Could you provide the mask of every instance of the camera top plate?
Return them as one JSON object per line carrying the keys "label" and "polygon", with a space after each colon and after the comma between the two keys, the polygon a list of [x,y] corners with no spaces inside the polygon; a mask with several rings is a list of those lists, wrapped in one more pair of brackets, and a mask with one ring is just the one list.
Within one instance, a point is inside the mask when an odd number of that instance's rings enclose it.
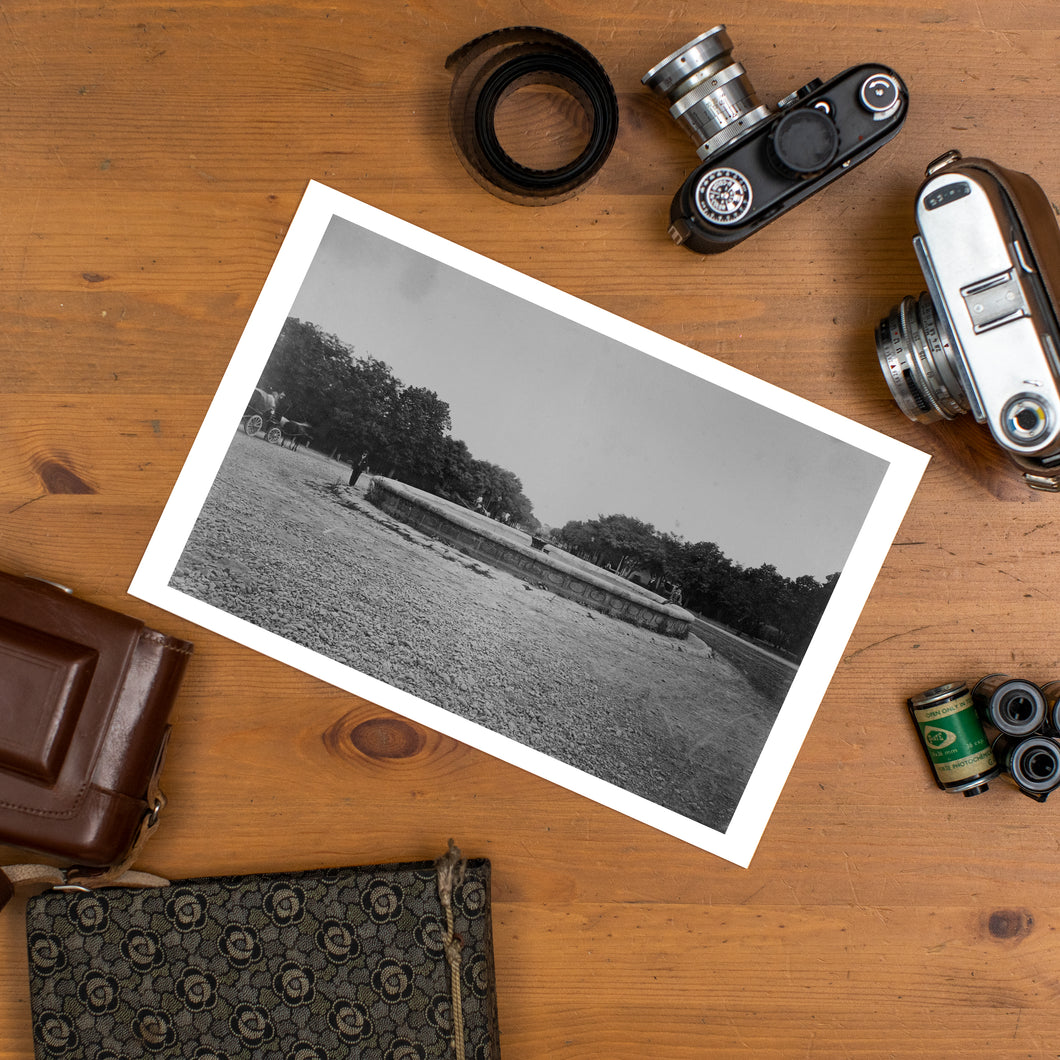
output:
{"label": "camera top plate", "polygon": [[863,64],[847,69],[825,83],[814,81],[781,100],[778,110],[735,141],[710,155],[686,180],[672,200],[670,233],[675,242],[699,253],[717,253],[733,247],[874,154],[901,130],[908,110],[908,91],[894,70],[878,64]]}
{"label": "camera top plate", "polygon": [[918,192],[917,200],[919,205],[930,185],[940,176],[965,175],[981,183],[996,185],[1012,215],[1018,232],[1020,247],[1030,271],[1037,274],[1041,281],[1053,321],[1060,322],[1060,226],[1048,197],[1040,185],[1027,174],[1004,167],[988,159],[963,156],[952,150],[928,166],[925,180]]}

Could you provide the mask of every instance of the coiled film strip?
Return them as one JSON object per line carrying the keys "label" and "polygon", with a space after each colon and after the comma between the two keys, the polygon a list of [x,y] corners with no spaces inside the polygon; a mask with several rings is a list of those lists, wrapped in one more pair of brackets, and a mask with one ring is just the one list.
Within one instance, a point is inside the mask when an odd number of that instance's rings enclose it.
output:
{"label": "coiled film strip", "polygon": [[[617,100],[611,81],[599,62],[580,44],[558,32],[537,27],[512,27],[487,33],[463,45],[449,56],[445,65],[453,74],[449,111],[453,144],[469,172],[482,186],[503,199],[523,205],[543,205],[569,198],[597,174],[609,155],[617,135],[619,116]],[[507,96],[522,87],[545,84],[565,91],[579,103],[590,122],[588,143],[574,159],[553,169],[538,169],[517,162],[501,145],[495,125],[496,109]]]}

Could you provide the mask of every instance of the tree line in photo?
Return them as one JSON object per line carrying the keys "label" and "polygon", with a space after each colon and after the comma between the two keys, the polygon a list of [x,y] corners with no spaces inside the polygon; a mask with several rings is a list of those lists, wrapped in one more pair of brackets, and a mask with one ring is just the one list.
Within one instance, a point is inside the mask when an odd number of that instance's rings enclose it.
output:
{"label": "tree line in photo", "polygon": [[794,579],[780,574],[772,564],[746,568],[728,558],[714,542],[690,542],[673,533],[660,533],[650,524],[626,515],[613,515],[585,521],[571,521],[551,533],[551,538],[567,551],[652,589],[695,613],[778,648],[799,660],[805,652],[840,574],[830,574],[823,583],[807,574]]}
{"label": "tree line in photo", "polygon": [[567,551],[671,598],[686,608],[802,658],[838,578],[837,572],[821,583],[808,574],[794,579],[782,575],[770,564],[748,569],[730,560],[714,542],[690,542],[630,516],[615,514],[587,521],[571,521],[549,532],[543,529],[516,473],[473,455],[465,443],[451,436],[450,406],[430,389],[402,384],[384,361],[356,354],[354,348],[310,322],[290,317],[282,328],[258,387],[282,395],[279,411],[288,418],[311,424],[314,448],[351,465],[351,485],[366,471],[391,477],[550,540]]}
{"label": "tree line in photo", "polygon": [[403,384],[384,361],[356,354],[352,347],[312,323],[289,317],[280,333],[258,386],[282,395],[280,411],[289,418],[312,424],[313,447],[351,465],[351,485],[367,470],[393,478],[533,532],[540,526],[518,477],[512,471],[472,455],[466,443],[451,436],[450,406],[431,389]]}

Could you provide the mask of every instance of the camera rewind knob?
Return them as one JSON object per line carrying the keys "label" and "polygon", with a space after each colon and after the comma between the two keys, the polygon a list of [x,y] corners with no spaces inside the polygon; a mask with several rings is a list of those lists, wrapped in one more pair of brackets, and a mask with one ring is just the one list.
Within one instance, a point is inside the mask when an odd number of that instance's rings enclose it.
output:
{"label": "camera rewind knob", "polygon": [[858,97],[864,109],[871,113],[874,121],[884,120],[896,113],[902,102],[902,92],[895,78],[887,74],[877,73],[866,78],[860,88]]}

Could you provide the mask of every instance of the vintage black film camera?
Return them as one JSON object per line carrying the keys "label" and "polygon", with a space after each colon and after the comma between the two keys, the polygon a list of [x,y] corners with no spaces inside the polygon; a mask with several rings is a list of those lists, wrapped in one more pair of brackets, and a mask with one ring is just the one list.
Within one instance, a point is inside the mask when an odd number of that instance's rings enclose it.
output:
{"label": "vintage black film camera", "polygon": [[1021,470],[1029,487],[1060,493],[1060,335],[1057,308],[1060,291],[1060,230],[1046,195],[1032,177],[952,151],[931,163],[916,198],[915,216],[919,234],[912,240],[928,289],[916,299],[907,296],[879,323],[875,338],[881,368],[897,404],[910,419],[926,424],[970,411]]}
{"label": "vintage black film camera", "polygon": [[723,24],[701,34],[663,60],[642,78],[642,82],[669,100],[671,116],[691,135],[703,163],[686,180],[671,203],[669,233],[674,242],[700,253],[715,253],[731,248],[872,155],[900,131],[907,112],[907,89],[899,77],[885,66],[869,64],[849,68],[824,84],[817,78],[780,100],[775,111],[760,103],[742,65],[731,60],[732,43]]}

